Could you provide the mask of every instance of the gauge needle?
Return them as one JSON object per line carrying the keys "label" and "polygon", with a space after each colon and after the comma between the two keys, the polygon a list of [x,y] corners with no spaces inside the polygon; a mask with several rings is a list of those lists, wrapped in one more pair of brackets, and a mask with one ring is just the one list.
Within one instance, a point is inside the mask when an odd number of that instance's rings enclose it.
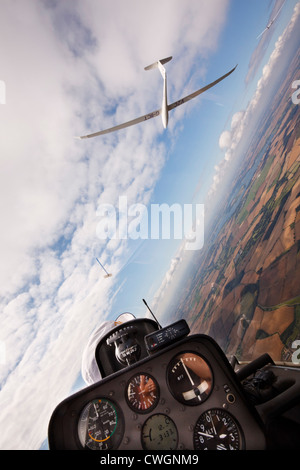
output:
{"label": "gauge needle", "polygon": [[94,407],[95,412],[97,419],[99,416],[97,409],[96,404],[93,405]]}
{"label": "gauge needle", "polygon": [[215,435],[217,434],[216,431],[213,419],[211,415],[211,411],[210,413],[210,416],[212,424],[212,425]]}
{"label": "gauge needle", "polygon": [[191,377],[185,364],[184,363],[182,358],[181,357],[181,362],[186,373],[192,385],[194,385],[194,383]]}
{"label": "gauge needle", "polygon": [[209,438],[214,438],[214,436],[210,434],[202,432],[199,432],[198,430],[198,434],[202,435]]}

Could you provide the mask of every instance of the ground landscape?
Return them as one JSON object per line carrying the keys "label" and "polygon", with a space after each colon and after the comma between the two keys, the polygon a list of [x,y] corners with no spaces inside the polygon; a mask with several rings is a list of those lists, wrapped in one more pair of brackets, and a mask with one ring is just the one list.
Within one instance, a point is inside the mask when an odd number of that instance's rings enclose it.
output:
{"label": "ground landscape", "polygon": [[260,122],[255,135],[232,184],[229,196],[219,213],[214,226],[214,237],[208,238],[200,254],[193,262],[193,269],[185,285],[184,295],[180,297],[175,316],[187,319],[192,332],[209,334],[216,339],[228,356],[234,354],[241,360],[251,360],[265,352],[269,353],[275,361],[290,361],[293,352],[292,343],[300,337],[300,130],[299,121],[300,105],[292,103],[292,82],[299,78],[299,59],[295,58],[281,84],[269,110]]}

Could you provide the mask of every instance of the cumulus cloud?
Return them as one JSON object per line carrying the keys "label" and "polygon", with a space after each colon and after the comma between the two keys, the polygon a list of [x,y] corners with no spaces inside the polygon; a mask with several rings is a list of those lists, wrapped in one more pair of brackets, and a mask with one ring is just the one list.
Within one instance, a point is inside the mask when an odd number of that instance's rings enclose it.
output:
{"label": "cumulus cloud", "polygon": [[243,134],[245,122],[244,121],[245,111],[238,111],[232,117],[230,130],[226,130],[222,132],[219,138],[219,148],[225,152],[223,159],[214,167],[215,172],[213,176],[213,180],[208,195],[209,199],[213,196],[218,189],[219,185],[223,180],[224,173],[225,173],[229,165],[229,163],[233,157],[234,151],[241,139]]}
{"label": "cumulus cloud", "polygon": [[231,135],[230,131],[225,131],[220,135],[219,142],[219,146],[222,150],[227,148],[230,146],[231,140]]}
{"label": "cumulus cloud", "polygon": [[[119,195],[127,195],[129,204],[138,202],[147,204],[164,165],[166,150],[156,137],[161,131],[161,123],[155,119],[142,128],[137,126],[110,138],[87,141],[74,141],[73,136],[100,129],[156,108],[162,97],[156,93],[159,74],[144,73],[144,66],[159,58],[173,54],[183,60],[180,64],[171,63],[176,71],[170,90],[176,100],[186,83],[190,63],[200,55],[204,58],[216,49],[220,30],[224,22],[228,3],[220,0],[182,2],[178,0],[143,2],[137,0],[106,2],[92,0],[59,2],[50,0],[40,2],[3,0],[1,4],[0,30],[1,78],[6,83],[6,105],[0,108],[1,173],[0,178],[1,197],[0,272],[1,344],[5,344],[6,355],[4,363],[0,363],[1,409],[0,425],[6,431],[1,434],[1,449],[37,449],[46,435],[50,415],[58,402],[68,394],[80,370],[81,352],[90,333],[109,313],[114,293],[114,277],[104,282],[95,263],[95,254],[113,272],[120,272],[127,245],[117,241],[100,240],[96,235],[97,209],[102,202],[117,205]],[[173,276],[170,269],[166,282]]]}

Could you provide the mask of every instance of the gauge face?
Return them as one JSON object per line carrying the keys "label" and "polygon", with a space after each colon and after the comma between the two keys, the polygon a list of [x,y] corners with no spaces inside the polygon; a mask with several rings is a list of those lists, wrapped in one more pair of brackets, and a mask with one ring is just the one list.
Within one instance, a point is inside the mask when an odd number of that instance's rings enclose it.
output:
{"label": "gauge face", "polygon": [[147,374],[141,374],[139,373],[132,377],[129,382],[127,387],[126,396],[127,402],[131,409],[137,412],[141,413],[145,413],[149,412],[153,410],[157,404],[159,400],[159,388],[158,384],[154,378]]}
{"label": "gauge face", "polygon": [[177,446],[178,438],[178,434],[177,429],[174,422],[167,415],[161,414],[156,414],[149,417],[144,424],[142,430],[142,446],[144,450],[175,450]]}
{"label": "gauge face", "polygon": [[197,450],[237,450],[242,449],[243,443],[241,432],[237,423],[229,413],[220,409],[211,409],[201,415],[198,420],[194,429],[194,448]]}
{"label": "gauge face", "polygon": [[99,450],[116,449],[119,445],[123,436],[124,428],[124,420],[120,410],[117,405],[106,399],[102,398],[91,401],[87,404],[81,413],[78,425],[78,433],[79,439],[83,447],[93,450]]}
{"label": "gauge face", "polygon": [[209,365],[200,355],[190,352],[183,352],[174,357],[170,362],[168,367],[167,376],[168,384],[171,392],[176,399],[180,402],[189,405],[199,405],[207,399],[212,389],[213,381],[212,373]]}

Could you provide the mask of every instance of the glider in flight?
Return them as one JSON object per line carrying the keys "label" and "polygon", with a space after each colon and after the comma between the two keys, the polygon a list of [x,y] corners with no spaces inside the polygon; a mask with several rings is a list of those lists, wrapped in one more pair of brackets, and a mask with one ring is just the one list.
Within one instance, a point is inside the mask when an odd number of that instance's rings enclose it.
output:
{"label": "glider in flight", "polygon": [[102,268],[105,272],[106,274],[105,273],[104,278],[107,278],[112,276],[113,275],[107,272],[107,271],[101,263],[97,257],[96,259],[97,261]]}
{"label": "glider in flight", "polygon": [[284,5],[283,3],[281,7],[278,11],[274,17],[275,18],[272,18],[262,33],[257,36],[257,39],[261,37],[267,30],[269,30],[272,25],[278,16],[280,12]]}
{"label": "glider in flight", "polygon": [[159,109],[150,113],[127,122],[101,131],[79,137],[79,139],[83,139],[90,138],[109,133],[128,127],[161,115],[164,128],[166,128],[168,124],[168,115],[169,111],[183,104],[199,95],[214,86],[218,83],[223,80],[227,77],[235,70],[237,66],[236,66],[230,71],[213,82],[185,97],[178,100],[171,104],[168,104],[167,99],[167,78],[165,69],[164,64],[168,62],[172,59],[172,56],[167,58],[160,60],[144,68],[148,70],[158,68],[163,78],[163,94],[162,107]]}

